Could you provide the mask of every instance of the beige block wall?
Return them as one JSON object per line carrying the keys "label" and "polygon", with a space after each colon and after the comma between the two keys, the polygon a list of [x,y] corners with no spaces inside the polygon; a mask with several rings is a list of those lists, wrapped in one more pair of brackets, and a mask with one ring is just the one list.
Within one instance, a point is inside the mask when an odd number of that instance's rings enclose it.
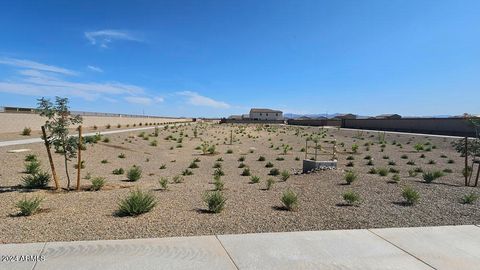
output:
{"label": "beige block wall", "polygon": [[[29,127],[33,130],[40,130],[42,125],[43,125],[47,119],[36,114],[7,113],[0,113],[0,133],[21,132],[24,127]],[[118,117],[96,116],[83,116],[83,126],[88,127],[96,125],[101,128],[109,123],[113,127],[120,123],[123,127],[128,124],[131,126],[134,124],[144,123],[155,123],[178,122],[191,121],[191,119],[177,118],[152,118],[144,117],[146,118]]]}

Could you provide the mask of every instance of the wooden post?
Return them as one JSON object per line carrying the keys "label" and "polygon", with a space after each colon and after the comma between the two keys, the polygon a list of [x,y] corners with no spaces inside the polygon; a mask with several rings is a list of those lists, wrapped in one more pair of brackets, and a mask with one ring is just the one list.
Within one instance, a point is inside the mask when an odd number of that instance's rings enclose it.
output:
{"label": "wooden post", "polygon": [[333,152],[332,161],[335,160],[336,160],[336,138],[334,141],[333,148]]}
{"label": "wooden post", "polygon": [[318,142],[316,139],[315,144],[315,161],[317,161],[317,152],[318,146]]}
{"label": "wooden post", "polygon": [[46,133],[45,128],[43,125],[41,128],[42,130],[44,142],[47,152],[52,173],[55,185],[55,189],[57,190],[60,188],[59,185],[58,178],[55,169],[52,156],[51,154],[50,147],[47,137]]}
{"label": "wooden post", "polygon": [[308,138],[306,139],[305,150],[305,159],[309,158],[307,157],[308,153]]}
{"label": "wooden post", "polygon": [[469,185],[468,180],[468,137],[465,137],[465,186],[467,186]]}
{"label": "wooden post", "polygon": [[233,130],[231,130],[230,139],[230,145],[234,144],[233,143]]}
{"label": "wooden post", "polygon": [[81,124],[78,128],[79,135],[78,136],[78,151],[77,176],[77,191],[81,190],[80,189],[81,170],[82,158],[81,160],[82,142],[82,128]]}

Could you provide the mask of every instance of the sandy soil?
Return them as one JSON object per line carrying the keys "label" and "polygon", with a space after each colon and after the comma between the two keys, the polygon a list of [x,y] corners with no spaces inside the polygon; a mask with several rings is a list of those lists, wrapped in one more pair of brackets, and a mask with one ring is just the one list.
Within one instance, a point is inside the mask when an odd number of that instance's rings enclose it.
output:
{"label": "sandy soil", "polygon": [[[6,153],[7,150],[25,147],[6,147],[0,149],[0,195],[0,243],[22,242],[114,239],[260,232],[410,226],[419,226],[480,223],[480,204],[465,205],[458,202],[462,196],[471,192],[480,193],[479,188],[463,187],[462,160],[450,145],[451,139],[391,134],[385,135],[387,143],[382,153],[376,133],[362,133],[363,139],[352,138],[360,134],[354,131],[329,129],[325,138],[320,140],[323,149],[321,158],[331,158],[331,140],[336,139],[339,144],[343,142],[346,148],[338,146],[339,170],[293,176],[285,182],[277,180],[271,191],[264,189],[270,168],[264,168],[268,160],[281,170],[300,170],[304,153],[300,151],[305,145],[305,134],[320,132],[319,128],[301,128],[289,126],[274,126],[270,128],[256,126],[206,125],[199,125],[199,138],[193,138],[193,124],[172,130],[162,130],[158,138],[143,139],[137,136],[139,132],[110,135],[110,142],[88,145],[83,155],[87,165],[82,174],[107,177],[108,186],[102,191],[54,192],[47,190],[28,191],[17,187],[21,182],[25,153]],[[150,212],[137,217],[119,217],[114,215],[118,202],[135,188],[152,192],[158,201],[157,206]],[[212,181],[213,165],[220,156],[224,159],[226,207],[220,214],[207,213],[203,197],[204,192],[213,189]],[[44,196],[41,212],[29,217],[17,217],[15,203],[24,197]],[[426,170],[450,168],[452,172],[430,184],[423,183],[421,176],[409,177],[408,170],[419,166]],[[195,157],[201,160],[191,176],[185,176],[185,182],[178,184],[170,183],[167,191],[160,190],[159,177],[171,178],[186,168]],[[375,167],[394,167],[400,171],[401,181],[396,184],[389,181],[392,174],[386,177],[368,174],[366,155],[372,156]],[[280,199],[282,192],[289,188],[299,193],[299,207],[297,211],[283,211]],[[135,164],[143,168],[143,176],[138,182],[126,182],[126,176],[112,175],[112,170],[120,167],[127,169]],[[416,206],[404,206],[401,194],[402,188],[408,185],[416,189],[422,195]],[[359,206],[343,206],[342,193],[352,189],[361,195],[362,201]],[[240,175],[243,169],[238,168],[240,156],[245,156],[245,163],[262,182],[252,185],[249,178]],[[195,148],[201,144],[201,139],[217,143],[217,155],[205,156]],[[49,169],[43,144],[28,145],[39,157],[45,170]],[[359,173],[358,181],[346,186],[343,178],[345,169],[352,169]],[[412,147],[418,142],[436,145],[432,151],[417,153]],[[64,188],[67,183],[60,155],[56,154],[55,160]],[[163,139],[169,135],[179,138],[181,132],[189,136],[183,138],[182,148],[176,148],[178,142]],[[294,147],[286,156],[282,154],[282,143]],[[345,167],[351,154],[354,158],[354,168]],[[226,144],[233,128],[235,141],[232,145]],[[353,142],[360,146],[357,154],[350,153]],[[72,161],[69,165],[73,183],[76,173]],[[150,146],[149,141],[158,140],[158,147]],[[86,189],[90,184],[88,180],[81,179]],[[363,144],[373,142],[368,152]],[[415,161],[415,166],[406,165],[409,159]],[[396,166],[388,166],[389,160],[396,161]],[[126,159],[117,158],[120,153],[125,153]],[[267,161],[257,161],[259,156],[264,156]],[[226,154],[227,149],[233,149],[233,154]],[[276,157],[283,157],[284,161],[277,161]],[[162,164],[166,164],[166,169],[159,169]],[[408,155],[408,159],[402,159],[401,155]],[[401,143],[403,148],[391,143]],[[427,164],[433,159],[437,164]],[[106,165],[100,162],[108,159]],[[446,162],[453,159],[453,164]]]}

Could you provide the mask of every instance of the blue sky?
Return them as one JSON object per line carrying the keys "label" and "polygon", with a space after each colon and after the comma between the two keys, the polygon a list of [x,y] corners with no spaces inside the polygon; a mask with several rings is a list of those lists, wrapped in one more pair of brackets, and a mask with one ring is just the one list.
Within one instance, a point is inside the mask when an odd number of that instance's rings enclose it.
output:
{"label": "blue sky", "polygon": [[385,0],[373,1],[342,0],[338,1],[218,1],[1,1],[0,9],[0,105],[35,106],[37,97],[59,95],[69,97],[74,110],[179,116],[223,116],[247,112],[250,107],[269,107],[293,113],[351,112],[363,115],[374,115],[384,113],[399,113],[403,115],[426,115],[480,113],[480,1],[406,1]]}

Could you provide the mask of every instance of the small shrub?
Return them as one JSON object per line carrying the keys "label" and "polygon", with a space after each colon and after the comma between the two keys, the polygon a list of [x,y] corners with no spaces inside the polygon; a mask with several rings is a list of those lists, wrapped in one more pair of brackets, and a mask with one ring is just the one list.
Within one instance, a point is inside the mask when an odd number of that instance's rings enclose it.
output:
{"label": "small shrub", "polygon": [[366,160],[370,160],[373,158],[369,155],[368,155],[363,158]]}
{"label": "small shrub", "polygon": [[270,168],[274,166],[274,164],[270,162],[267,162],[265,166],[266,168]]}
{"label": "small shrub", "polygon": [[432,172],[427,172],[423,173],[423,178],[426,183],[430,183],[437,179],[438,178],[443,176],[445,174],[441,171],[434,171]]}
{"label": "small shrub", "polygon": [[377,171],[378,175],[383,176],[387,176],[389,172],[386,168],[378,168]]}
{"label": "small shrub", "polygon": [[354,167],[354,162],[351,161],[347,163],[346,166],[347,167]]}
{"label": "small shrub", "polygon": [[246,167],[246,166],[243,162],[239,164],[238,168],[242,168]]}
{"label": "small shrub", "polygon": [[122,154],[118,155],[118,159],[119,158],[123,159],[127,157],[126,156],[124,153],[120,153]]}
{"label": "small shrub", "polygon": [[275,182],[276,181],[272,178],[268,178],[266,181],[266,190],[270,190],[274,184]]}
{"label": "small shrub", "polygon": [[161,170],[167,169],[165,168],[167,167],[166,164],[162,164],[159,168]]}
{"label": "small shrub", "polygon": [[29,216],[35,213],[39,210],[40,205],[43,200],[42,198],[36,197],[29,199],[25,198],[21,200],[16,203],[16,207],[20,209],[20,215],[25,216]]}
{"label": "small shrub", "polygon": [[194,174],[193,171],[187,168],[188,169],[183,170],[181,174],[184,176],[189,176]]}
{"label": "small shrub", "polygon": [[343,198],[348,205],[353,205],[358,204],[360,200],[360,195],[353,191],[348,191],[343,194]]}
{"label": "small shrub", "polygon": [[403,159],[408,159],[408,156],[405,154],[404,154],[400,157]]}
{"label": "small shrub", "polygon": [[280,173],[279,169],[275,168],[272,168],[269,173],[269,175],[276,176],[278,176]]}
{"label": "small shrub", "polygon": [[394,174],[391,179],[392,181],[393,182],[398,183],[400,180],[400,175],[398,174]]}
{"label": "small shrub", "polygon": [[23,186],[27,188],[45,188],[51,180],[50,175],[46,172],[38,171],[40,172],[26,176],[22,178],[23,182]]}
{"label": "small shrub", "polygon": [[393,174],[399,173],[399,170],[392,167],[390,167],[389,170],[390,173],[395,173]]}
{"label": "small shrub", "polygon": [[258,161],[265,161],[265,157],[264,156],[260,156],[258,159]]}
{"label": "small shrub", "polygon": [[354,157],[350,155],[350,156],[347,157],[346,160],[354,160]]}
{"label": "small shrub", "polygon": [[173,182],[177,184],[179,183],[183,183],[184,182],[184,178],[180,175],[177,175],[173,177]]}
{"label": "small shrub", "polygon": [[242,156],[237,160],[240,162],[241,162],[245,161],[245,157],[243,156]]}
{"label": "small shrub", "polygon": [[467,194],[462,197],[461,202],[464,204],[472,204],[476,201],[478,200],[479,196],[473,192]]}
{"label": "small shrub", "polygon": [[111,140],[107,137],[106,136],[103,140],[104,143],[109,143],[110,141]]}
{"label": "small shrub", "polygon": [[388,162],[388,165],[393,166],[397,165],[396,164],[396,162],[391,160]]}
{"label": "small shrub", "polygon": [[199,168],[198,164],[194,161],[192,161],[189,166],[188,168],[192,169]]}
{"label": "small shrub", "polygon": [[429,160],[428,164],[432,164],[430,165],[436,164],[436,161],[434,160]]}
{"label": "small shrub", "polygon": [[117,168],[119,169],[114,169],[112,172],[112,174],[117,175],[123,175],[125,172],[123,168]]}
{"label": "small shrub", "polygon": [[159,179],[159,183],[162,190],[167,190],[168,188],[168,178],[164,177],[162,177]]}
{"label": "small shrub", "polygon": [[218,169],[215,169],[213,174],[215,175],[213,176],[223,176],[225,175],[224,171],[220,168],[216,168]]}
{"label": "small shrub", "polygon": [[445,173],[451,173],[454,171],[451,169],[447,168],[442,171]]}
{"label": "small shrub", "polygon": [[153,209],[155,207],[156,203],[154,196],[152,194],[144,192],[140,190],[134,190],[124,199],[119,203],[119,207],[118,214],[122,216],[137,216],[141,214],[146,213]]}
{"label": "small shrub", "polygon": [[377,174],[377,170],[375,168],[371,168],[368,172],[370,174]]}
{"label": "small shrub", "polygon": [[39,161],[35,160],[25,163],[25,173],[30,174],[35,174],[39,172],[40,170],[41,165]]}
{"label": "small shrub", "polygon": [[220,176],[214,176],[214,181],[213,183],[215,187],[216,188],[214,189],[219,191],[224,189],[224,185],[225,185],[224,181],[222,180]]}
{"label": "small shrub", "polygon": [[256,176],[251,176],[250,181],[255,184],[260,182],[260,177]]}
{"label": "small shrub", "polygon": [[232,149],[228,149],[226,152],[226,154],[232,154],[233,152],[233,150]]}
{"label": "small shrub", "polygon": [[290,177],[291,176],[289,171],[285,170],[284,169],[281,173],[280,177],[282,181],[287,181]]}
{"label": "small shrub", "polygon": [[244,169],[241,174],[243,176],[250,176],[251,174],[250,169],[248,168],[244,168]]}
{"label": "small shrub", "polygon": [[353,171],[347,171],[344,177],[344,178],[348,185],[352,184],[357,178],[357,174]]}
{"label": "small shrub", "polygon": [[105,185],[106,181],[104,177],[96,177],[92,179],[91,182],[92,183],[91,190],[96,191],[100,190],[104,185]]}
{"label": "small shrub", "polygon": [[213,166],[213,168],[221,168],[222,166],[223,165],[219,162],[215,162]]}
{"label": "small shrub", "polygon": [[26,136],[30,136],[31,134],[31,130],[32,132],[31,128],[27,127],[25,127],[22,132],[21,135]]}
{"label": "small shrub", "polygon": [[281,200],[283,204],[287,210],[291,211],[296,209],[298,205],[298,195],[293,191],[289,189],[285,191],[284,191],[282,195]]}
{"label": "small shrub", "polygon": [[204,198],[204,200],[207,205],[208,210],[213,213],[219,213],[224,209],[226,200],[222,192],[218,191],[212,191],[214,192],[209,192],[205,193]]}
{"label": "small shrub", "polygon": [[108,160],[104,159],[102,160],[101,161],[102,164],[107,164],[108,162]]}
{"label": "small shrub", "polygon": [[353,153],[357,153],[359,146],[357,144],[353,144],[351,148]]}
{"label": "small shrub", "polygon": [[419,173],[414,170],[410,170],[408,171],[409,177],[416,177],[418,174]]}
{"label": "small shrub", "polygon": [[414,164],[415,166],[415,162],[412,160],[410,160],[405,164],[413,166]]}
{"label": "small shrub", "polygon": [[417,203],[420,197],[419,193],[415,190],[412,188],[407,186],[407,187],[404,188],[402,192],[402,197],[406,200],[406,204],[408,205],[412,205]]}
{"label": "small shrub", "polygon": [[34,154],[28,154],[25,158],[24,160],[27,162],[38,161],[37,156]]}
{"label": "small shrub", "polygon": [[156,147],[158,145],[158,141],[157,140],[153,140],[150,142],[150,146]]}
{"label": "small shrub", "polygon": [[127,172],[127,179],[130,181],[137,181],[141,178],[142,174],[142,169],[140,167],[133,165]]}

